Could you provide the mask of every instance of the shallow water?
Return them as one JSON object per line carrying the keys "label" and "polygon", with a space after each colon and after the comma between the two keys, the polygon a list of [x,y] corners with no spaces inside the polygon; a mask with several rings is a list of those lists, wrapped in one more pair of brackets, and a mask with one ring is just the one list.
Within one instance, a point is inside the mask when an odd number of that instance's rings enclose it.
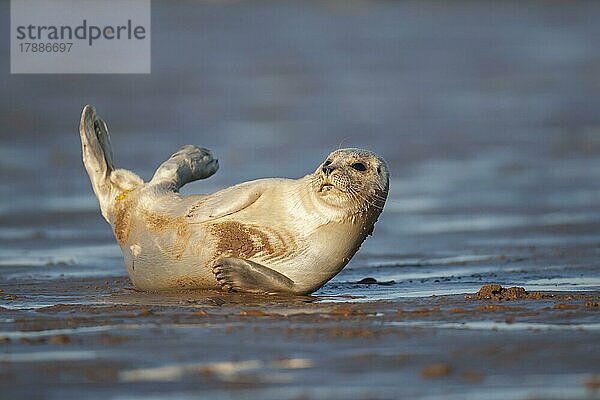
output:
{"label": "shallow water", "polygon": [[[600,97],[600,87],[585,73],[599,69],[595,37],[600,31],[592,16],[600,13],[598,5],[574,3],[568,7],[535,5],[525,14],[517,5],[425,5],[368,3],[353,9],[334,2],[326,6],[307,4],[222,7],[212,5],[154,6],[153,45],[153,74],[146,76],[9,76],[7,58],[1,60],[3,85],[0,138],[0,276],[1,280],[56,279],[72,276],[114,277],[124,274],[119,253],[108,226],[102,221],[81,162],[76,126],[83,103],[95,103],[111,125],[116,163],[148,177],[156,166],[181,144],[190,142],[213,148],[223,166],[214,178],[190,185],[184,192],[210,192],[240,181],[269,176],[297,177],[312,171],[327,153],[341,145],[371,148],[387,159],[392,175],[389,199],[374,233],[348,267],[317,295],[348,294],[367,300],[471,291],[479,285],[490,281],[542,290],[598,290],[597,258],[600,241],[600,114],[594,106]],[[352,284],[366,277],[395,282],[388,286]]]}
{"label": "shallow water", "polygon": [[[600,220],[599,197],[600,189],[594,168],[587,168],[583,157],[565,164],[560,160],[544,160],[556,175],[566,175],[565,165],[575,179],[540,185],[536,180],[523,183],[510,177],[506,178],[499,167],[492,167],[493,161],[469,160],[446,162],[443,168],[432,167],[432,161],[414,162],[414,174],[393,178],[389,200],[375,231],[346,269],[315,295],[351,295],[362,300],[390,299],[411,296],[473,292],[483,283],[496,282],[506,285],[518,285],[530,290],[597,290],[600,286],[597,264]],[[0,202],[0,277],[4,280],[41,280],[83,276],[96,277],[124,276],[120,252],[108,225],[101,220],[95,200],[85,182],[82,167],[75,166],[68,173],[74,181],[81,181],[76,193],[56,195],[35,193],[36,186],[16,187],[12,192],[22,192],[17,203],[4,196]],[[387,285],[360,285],[355,283],[369,276],[382,283],[394,281]],[[568,183],[586,180],[586,188]],[[573,190],[588,194],[574,195]]]}

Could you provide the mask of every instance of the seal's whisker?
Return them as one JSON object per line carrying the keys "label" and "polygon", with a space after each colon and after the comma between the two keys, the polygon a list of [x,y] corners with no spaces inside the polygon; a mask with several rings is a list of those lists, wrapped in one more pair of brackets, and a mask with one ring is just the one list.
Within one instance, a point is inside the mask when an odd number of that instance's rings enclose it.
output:
{"label": "seal's whisker", "polygon": [[338,145],[337,150],[341,149],[343,144],[346,140],[347,138],[345,137],[343,138],[342,138]]}
{"label": "seal's whisker", "polygon": [[376,203],[370,199],[369,199],[363,194],[359,192],[354,192],[353,195],[355,199],[359,200],[359,203],[362,202],[366,203],[378,209],[382,207],[381,205]]}

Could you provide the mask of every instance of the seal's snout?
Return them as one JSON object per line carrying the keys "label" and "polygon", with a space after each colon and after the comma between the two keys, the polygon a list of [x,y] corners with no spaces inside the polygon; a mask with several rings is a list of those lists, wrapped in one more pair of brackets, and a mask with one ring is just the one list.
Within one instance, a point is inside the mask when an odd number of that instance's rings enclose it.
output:
{"label": "seal's snout", "polygon": [[335,167],[329,164],[332,163],[329,161],[325,163],[322,168],[322,172],[327,176],[329,176],[335,169]]}
{"label": "seal's snout", "polygon": [[342,166],[339,162],[340,161],[336,160],[327,159],[322,165],[321,170],[323,174],[326,177],[330,177],[335,171],[337,175]]}

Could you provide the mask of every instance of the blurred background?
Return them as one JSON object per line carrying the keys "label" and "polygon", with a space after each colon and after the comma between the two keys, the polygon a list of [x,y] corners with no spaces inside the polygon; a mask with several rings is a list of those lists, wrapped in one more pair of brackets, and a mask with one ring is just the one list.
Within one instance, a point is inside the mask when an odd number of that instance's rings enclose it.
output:
{"label": "blurred background", "polygon": [[[148,75],[10,75],[8,1],[1,1],[0,84],[0,276],[4,279],[53,279],[58,276],[124,275],[120,254],[108,225],[102,220],[81,160],[77,123],[83,104],[94,104],[110,126],[116,164],[150,178],[155,168],[181,145],[191,143],[213,149],[222,167],[213,178],[189,185],[184,192],[210,192],[242,181],[271,176],[299,177],[313,171],[329,152],[339,147],[364,147],[386,158],[392,174],[390,197],[374,233],[345,271],[319,293],[360,292],[369,298],[465,292],[488,280],[534,288],[597,289],[600,285],[596,267],[600,241],[600,23],[600,3],[571,1],[515,2],[367,1],[240,2],[154,1],[152,5],[152,73]],[[367,276],[396,281],[393,286],[355,288],[353,282]]]}

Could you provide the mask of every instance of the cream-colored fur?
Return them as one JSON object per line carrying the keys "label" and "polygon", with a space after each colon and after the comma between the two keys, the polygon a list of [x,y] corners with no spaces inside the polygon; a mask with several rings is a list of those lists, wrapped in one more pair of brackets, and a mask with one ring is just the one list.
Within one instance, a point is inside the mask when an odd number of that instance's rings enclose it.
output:
{"label": "cream-colored fur", "polygon": [[[92,106],[86,106],[83,111],[80,128],[84,161],[103,215],[111,225],[123,253],[127,272],[136,287],[146,290],[157,290],[175,288],[209,288],[222,287],[227,289],[257,291],[264,277],[250,275],[253,285],[247,286],[249,277],[234,268],[227,270],[227,260],[246,260],[253,265],[264,266],[268,277],[285,275],[285,291],[300,294],[313,292],[337,274],[348,262],[368,235],[382,210],[387,196],[389,176],[385,162],[373,153],[357,149],[344,149],[333,152],[315,172],[297,180],[273,178],[246,182],[209,195],[182,196],[177,190],[186,183],[212,175],[219,167],[209,150],[185,145],[159,168],[150,182],[146,183],[131,171],[114,169],[107,126],[97,115]],[[269,287],[265,279],[264,292],[279,291],[278,287]]]}

